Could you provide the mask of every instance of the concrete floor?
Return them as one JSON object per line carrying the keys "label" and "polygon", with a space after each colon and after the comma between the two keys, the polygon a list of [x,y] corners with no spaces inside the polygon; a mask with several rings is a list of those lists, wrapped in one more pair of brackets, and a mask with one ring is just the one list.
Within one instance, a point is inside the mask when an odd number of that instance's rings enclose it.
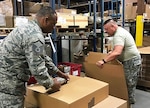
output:
{"label": "concrete floor", "polygon": [[150,92],[146,90],[146,91],[141,89],[137,89],[136,92],[136,103],[131,107],[134,108],[150,108]]}

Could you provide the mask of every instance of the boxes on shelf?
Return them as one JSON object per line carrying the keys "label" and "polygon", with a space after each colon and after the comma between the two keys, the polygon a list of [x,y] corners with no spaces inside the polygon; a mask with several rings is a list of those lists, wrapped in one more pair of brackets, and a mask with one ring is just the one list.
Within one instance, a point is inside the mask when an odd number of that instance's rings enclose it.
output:
{"label": "boxes on shelf", "polygon": [[61,28],[69,28],[69,26],[78,26],[80,28],[86,28],[84,27],[88,26],[88,16],[84,16],[79,14],[73,14],[75,15],[66,13],[57,12],[58,18],[58,22],[57,20],[56,26],[61,26]]}
{"label": "boxes on shelf", "polygon": [[6,0],[4,1],[0,1],[0,27],[5,28],[13,28],[14,24],[13,19],[13,9],[12,0]]}
{"label": "boxes on shelf", "polygon": [[2,0],[4,1],[1,0],[0,3],[0,14],[2,14],[6,16],[13,16],[13,3],[12,5],[13,1],[14,0]]}
{"label": "boxes on shelf", "polygon": [[87,25],[88,27],[88,16],[84,16],[79,14],[75,14],[77,15],[74,15],[74,20],[75,18],[74,23],[75,26],[79,26],[79,28],[86,28]]}
{"label": "boxes on shelf", "polygon": [[138,0],[126,0],[125,3],[125,4],[130,3],[137,3]]}
{"label": "boxes on shelf", "polygon": [[[24,15],[28,16],[31,11],[30,12],[30,8],[36,4],[35,2],[25,1],[24,2]],[[18,16],[23,15],[22,12],[21,8],[22,9],[21,5],[22,7],[22,3],[21,2],[17,2],[17,4],[18,14],[16,15],[20,15]],[[15,5],[13,7],[15,12]]]}
{"label": "boxes on shelf", "polygon": [[64,72],[68,74],[76,76],[80,76],[81,70],[82,65],[80,64],[68,62],[61,62],[63,63],[58,63],[58,68]]}
{"label": "boxes on shelf", "polygon": [[27,23],[29,23],[27,22],[33,19],[33,17],[31,16],[14,16],[14,27],[15,27],[26,24]]}
{"label": "boxes on shelf", "polygon": [[[28,16],[30,13],[35,13],[43,6],[49,6],[50,5],[49,2],[39,2],[41,3],[37,2],[24,1],[24,15]],[[17,2],[17,5],[18,9],[17,7],[18,11],[18,15],[22,15],[22,9],[21,11],[22,7],[21,9],[22,3],[21,2]],[[14,9],[16,8],[14,7],[13,7]],[[15,5],[14,4],[14,6],[15,6]]]}
{"label": "boxes on shelf", "polygon": [[[13,28],[15,23],[14,22],[13,10],[15,9],[13,4],[13,0],[4,0],[6,1],[1,1],[0,4],[0,15],[1,13],[0,18],[0,27],[7,28]],[[25,1],[24,4],[25,9],[24,13],[25,11],[24,15],[29,15],[29,11],[30,7],[34,5],[36,3],[32,2],[29,2]],[[17,2],[18,4],[18,14],[21,15],[21,2]],[[4,16],[2,19],[2,14]],[[3,24],[2,22],[3,20]]]}
{"label": "boxes on shelf", "polygon": [[73,15],[77,14],[77,10],[73,9],[69,9],[61,8],[62,9],[57,9],[56,12],[65,13],[69,14],[73,14]]}
{"label": "boxes on shelf", "polygon": [[73,15],[69,14],[61,13],[57,12],[58,18],[56,25],[56,26],[60,26],[62,28],[68,28],[70,26],[74,26],[74,22]]}
{"label": "boxes on shelf", "polygon": [[137,6],[135,6],[131,3],[129,3],[125,5],[125,19],[128,20],[132,20],[136,19],[137,14],[136,10],[137,12]]}
{"label": "boxes on shelf", "polygon": [[108,84],[104,82],[90,78],[86,77],[81,77],[70,75],[70,81],[67,82],[69,83],[62,85],[63,86],[59,89],[61,90],[50,94],[46,93],[47,91],[44,87],[39,85],[29,86],[28,85],[27,90],[25,102],[33,106],[36,106],[40,108],[79,108],[90,108],[108,97],[108,92],[109,94],[108,88]]}
{"label": "boxes on shelf", "polygon": [[0,29],[1,27],[4,28],[13,28],[14,26],[14,17],[12,16],[7,16],[0,14]]}
{"label": "boxes on shelf", "polygon": [[143,18],[146,19],[150,19],[150,13],[149,15],[150,11],[150,4],[146,4],[144,5],[144,9]]}

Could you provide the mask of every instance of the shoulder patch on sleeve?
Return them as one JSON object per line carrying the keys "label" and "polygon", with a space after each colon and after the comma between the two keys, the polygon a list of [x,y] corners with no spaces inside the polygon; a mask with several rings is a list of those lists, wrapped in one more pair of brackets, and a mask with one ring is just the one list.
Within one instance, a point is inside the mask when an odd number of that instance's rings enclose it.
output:
{"label": "shoulder patch on sleeve", "polygon": [[39,55],[43,54],[44,50],[44,46],[42,42],[39,40],[35,42],[34,42],[32,46],[32,49],[35,54]]}

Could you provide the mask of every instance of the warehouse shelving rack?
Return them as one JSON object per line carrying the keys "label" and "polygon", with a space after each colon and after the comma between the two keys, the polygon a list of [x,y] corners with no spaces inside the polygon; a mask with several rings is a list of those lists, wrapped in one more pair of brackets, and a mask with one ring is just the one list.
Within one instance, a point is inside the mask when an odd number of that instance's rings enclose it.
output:
{"label": "warehouse shelving rack", "polygon": [[[98,35],[99,37],[99,33],[97,33],[97,28],[101,28],[101,34],[100,32],[101,36],[101,52],[103,52],[103,46],[104,48],[103,44],[104,40],[103,42],[104,35],[103,37],[104,31],[102,26],[100,27],[97,26],[96,21],[96,13],[98,9],[97,10],[97,6],[100,6],[101,10],[100,8],[101,12],[101,25],[103,25],[104,19],[104,3],[107,2],[111,2],[111,9],[115,9],[112,7],[114,7],[113,5],[116,1],[116,5],[117,3],[119,7],[121,5],[118,3],[122,2],[122,8],[123,6],[122,14],[123,12],[122,19],[122,25],[124,28],[124,0],[120,1],[122,0],[112,0],[114,1],[110,0],[102,0],[96,1],[98,0],[92,0],[91,2],[91,0],[86,3],[80,4],[78,2],[78,5],[70,6],[70,0],[67,0],[67,8],[72,8],[70,9],[74,8],[73,9],[82,7],[83,6],[89,6],[89,8],[88,8],[91,16],[91,12],[95,13],[94,14],[94,20],[93,35],[92,33],[93,37],[93,44],[94,42],[93,47],[93,51],[97,52],[95,51],[97,51],[96,44],[96,39]],[[119,10],[118,13],[115,17],[115,15],[112,15],[113,18],[116,17],[118,18],[118,15],[120,18]],[[93,6],[93,11],[91,7]],[[116,9],[121,9],[119,8],[118,8]]]}
{"label": "warehouse shelving rack", "polygon": [[[103,46],[104,30],[102,24],[103,26],[104,20],[104,7],[105,9],[104,4],[105,2],[110,3],[111,3],[111,10],[115,11],[114,10],[114,4],[115,2],[117,6],[116,7],[117,14],[115,13],[116,14],[112,14],[112,18],[115,18],[116,19],[120,17],[121,15],[122,17],[122,25],[124,28],[124,22],[125,24],[124,18],[125,20],[124,15],[124,11],[125,13],[124,9],[125,5],[125,1],[123,0],[122,1],[120,0],[99,0],[98,5],[100,6],[101,14],[101,27],[97,27],[96,24],[96,14],[97,10],[96,12],[97,8],[96,10],[97,5],[97,1],[95,0],[94,1],[94,7],[93,5],[94,9],[93,11],[94,13],[94,34],[95,32],[94,36],[96,37],[96,30],[97,28],[101,28],[101,52],[103,52],[103,47],[105,46]],[[120,8],[119,9],[120,5],[120,1],[122,3],[122,8],[123,6],[122,11],[122,15],[119,13],[120,11],[119,12]],[[95,43],[94,47],[96,48],[96,40]],[[91,8],[89,4],[89,6],[89,10],[92,11],[90,10]],[[110,9],[110,7],[107,8]],[[109,7],[109,4],[108,5]]]}
{"label": "warehouse shelving rack", "polygon": [[[91,0],[86,3],[73,6],[70,6],[70,8],[75,8],[85,6],[89,6],[89,7],[90,16],[92,11],[94,14],[94,27],[93,32],[94,32],[93,36],[96,37],[97,37],[97,33],[96,32],[97,28],[101,28],[101,52],[103,52],[103,41],[104,35],[103,37],[104,31],[102,26],[98,27],[96,23],[96,12],[100,10],[101,12],[101,25],[103,25],[104,19],[104,15],[105,3],[109,4],[108,5],[108,7],[107,8],[113,11],[113,15],[112,13],[111,17],[117,19],[121,17],[122,15],[122,25],[124,28],[124,22],[125,24],[124,17],[124,12],[125,4],[125,0],[97,0],[99,1],[95,0]],[[93,47],[94,47],[94,51],[96,51],[96,40],[93,40],[95,44]],[[120,14],[120,4],[121,4],[123,8],[122,9],[122,14]],[[93,5],[93,11],[91,8]],[[97,7],[99,8],[100,6],[100,9],[97,9]],[[116,12],[118,13],[115,13]]]}
{"label": "warehouse shelving rack", "polygon": [[[100,1],[95,0],[91,0],[89,1],[85,4],[82,6],[87,5],[89,6],[89,9],[90,15],[92,10],[91,5],[93,5],[94,20],[93,35],[94,39],[93,37],[93,44],[94,42],[93,48],[95,52],[97,51],[96,46],[96,38],[99,33],[97,35],[96,31],[97,31],[97,28],[101,28],[101,34],[100,32],[101,36],[100,36],[101,38],[101,52],[103,52],[103,41],[104,35],[103,37],[104,31],[102,26],[101,27],[97,27],[96,20],[96,13],[98,9],[97,10],[97,6],[100,6],[101,14],[101,26],[102,24],[103,26],[104,18],[104,4],[105,2],[109,2],[112,1],[112,4],[114,4],[114,2],[118,2],[119,1],[120,3],[120,0],[98,0]],[[56,36],[57,38],[56,34],[57,36],[56,31],[56,29],[55,29],[52,34],[52,37],[55,43],[54,44],[54,45],[57,50],[57,42],[56,44],[57,39]],[[57,65],[57,60],[58,62],[57,56],[57,52],[52,54],[52,58],[55,64]],[[122,17],[122,26],[124,26],[124,0],[121,1],[122,3],[122,8],[123,6],[122,14],[123,12]],[[18,13],[17,4],[17,0],[14,0],[14,5],[15,9],[14,10],[14,14],[17,15]],[[24,0],[22,0],[21,3],[21,14],[24,15]],[[49,2],[53,9],[55,9],[55,0],[49,0]],[[71,8],[74,6],[70,6],[70,0],[67,0],[67,8]],[[59,8],[61,4],[61,2],[62,1],[58,0],[58,4]],[[79,7],[81,5],[80,3]]]}
{"label": "warehouse shelving rack", "polygon": [[[56,29],[55,27],[52,33],[52,38],[54,42],[54,46],[56,50],[56,52],[53,52],[52,54],[52,58],[55,65],[57,66],[58,64],[57,52],[57,43],[56,42],[57,38],[56,33]],[[49,2],[52,8],[55,10],[55,0],[49,0]],[[60,2],[59,1],[59,3],[60,3]]]}

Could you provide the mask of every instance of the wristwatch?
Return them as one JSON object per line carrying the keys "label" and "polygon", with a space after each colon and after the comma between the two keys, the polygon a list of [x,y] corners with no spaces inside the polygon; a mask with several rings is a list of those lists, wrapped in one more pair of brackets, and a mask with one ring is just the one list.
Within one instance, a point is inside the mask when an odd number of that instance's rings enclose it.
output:
{"label": "wristwatch", "polygon": [[108,63],[103,59],[101,60],[105,63]]}

